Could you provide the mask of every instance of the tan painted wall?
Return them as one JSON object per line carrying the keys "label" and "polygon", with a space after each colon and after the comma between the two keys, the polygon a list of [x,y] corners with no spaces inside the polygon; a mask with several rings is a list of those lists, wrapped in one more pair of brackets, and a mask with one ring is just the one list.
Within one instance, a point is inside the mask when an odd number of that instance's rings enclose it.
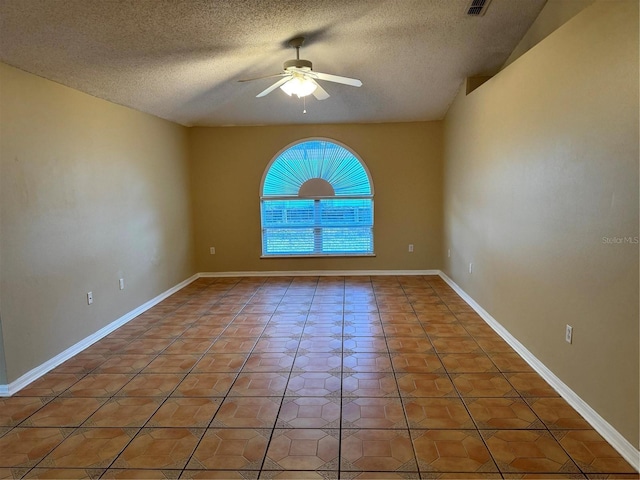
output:
{"label": "tan painted wall", "polygon": [[0,385],[3,385],[7,383],[6,368],[6,363],[4,351],[4,342],[2,332],[2,321],[0,316]]}
{"label": "tan painted wall", "polygon": [[[452,257],[446,261],[445,272],[515,336],[528,349],[637,448],[639,444],[639,314],[638,243],[608,244],[602,238],[631,237],[636,241],[639,234],[638,131],[638,2],[620,0],[598,2],[587,8],[469,96],[459,95],[445,118],[445,170],[445,248],[452,248]],[[564,342],[565,324],[574,326],[574,344]],[[475,264],[473,274],[468,274],[468,262]]]}
{"label": "tan painted wall", "polygon": [[[312,270],[433,269],[440,268],[442,219],[441,196],[441,122],[427,123],[208,128],[192,128],[190,132],[193,185],[197,269],[204,272],[237,271]],[[261,239],[259,197],[260,184],[264,170],[274,156],[288,144],[309,137],[325,137],[342,142],[357,152],[366,164],[372,176],[375,190],[375,258],[353,258],[261,259]],[[216,246],[216,255],[209,255],[209,246]],[[416,247],[414,253],[407,253],[410,242]]]}
{"label": "tan painted wall", "polygon": [[[1,242],[0,246],[2,323],[8,382],[13,380],[193,274],[188,164],[187,128],[101,100],[5,65],[0,65]],[[94,304],[87,306],[86,291],[93,291]],[[117,286],[119,277],[124,277],[126,288],[121,292]]]}
{"label": "tan painted wall", "polygon": [[546,4],[534,22],[508,58],[502,68],[506,67],[541,41],[554,31],[580,12],[595,2],[595,0],[547,0]]}

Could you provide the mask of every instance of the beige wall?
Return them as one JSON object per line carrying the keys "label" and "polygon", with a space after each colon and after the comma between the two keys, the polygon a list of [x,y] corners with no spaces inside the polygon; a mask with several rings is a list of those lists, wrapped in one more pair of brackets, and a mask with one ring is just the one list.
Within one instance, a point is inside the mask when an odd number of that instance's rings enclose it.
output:
{"label": "beige wall", "polygon": [[502,68],[503,69],[536,45],[554,31],[580,12],[595,2],[595,0],[547,0],[546,4],[534,22],[510,55]]}
{"label": "beige wall", "polygon": [[[440,268],[442,219],[441,194],[442,179],[441,150],[441,122],[426,123],[207,128],[191,128],[190,135],[193,187],[197,269],[206,272],[296,270],[407,270]],[[371,173],[375,190],[375,226],[374,236],[376,257],[347,258],[261,259],[261,240],[259,194],[261,180],[266,167],[275,155],[288,144],[308,137],[324,137],[342,142],[360,155]],[[216,247],[216,255],[209,255],[209,246]],[[414,244],[415,253],[408,253],[408,244]]]}
{"label": "beige wall", "polygon": [[[193,274],[191,225],[189,191],[187,128],[101,100],[0,63],[1,242],[0,247],[2,325],[8,382],[13,380]],[[93,291],[94,304],[87,306],[86,291]],[[126,288],[121,292],[117,286],[119,277],[124,277]]]}
{"label": "beige wall", "polygon": [[[445,170],[444,204],[445,226],[444,249],[451,248],[452,256],[445,264],[445,272],[515,336],[528,349],[637,448],[639,417],[638,245],[633,243],[607,244],[602,238],[639,236],[638,129],[638,2],[620,0],[598,2],[587,8],[469,96],[459,95],[446,117],[444,142]],[[574,326],[574,341],[571,346],[564,341],[565,324]],[[473,274],[468,274],[468,262],[475,264]]]}
{"label": "beige wall", "polygon": [[6,363],[4,351],[4,344],[2,332],[2,321],[0,316],[0,385],[7,384],[6,369]]}

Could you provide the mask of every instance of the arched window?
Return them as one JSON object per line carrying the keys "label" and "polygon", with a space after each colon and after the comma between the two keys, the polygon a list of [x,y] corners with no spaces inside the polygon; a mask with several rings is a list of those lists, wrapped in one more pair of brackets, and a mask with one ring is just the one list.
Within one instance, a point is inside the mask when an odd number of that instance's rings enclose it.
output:
{"label": "arched window", "polygon": [[320,139],[299,142],[287,148],[275,157],[265,171],[261,188],[262,249],[264,257],[273,256],[373,255],[373,188],[370,176],[362,161],[350,150],[332,141]]}

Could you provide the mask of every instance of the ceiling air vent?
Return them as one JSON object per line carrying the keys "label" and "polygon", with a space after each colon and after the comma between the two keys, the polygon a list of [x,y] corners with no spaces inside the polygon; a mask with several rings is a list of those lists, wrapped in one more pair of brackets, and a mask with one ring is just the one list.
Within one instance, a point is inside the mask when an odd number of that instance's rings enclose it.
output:
{"label": "ceiling air vent", "polygon": [[466,10],[466,14],[470,16],[483,16],[485,13],[489,4],[490,4],[491,0],[471,0]]}

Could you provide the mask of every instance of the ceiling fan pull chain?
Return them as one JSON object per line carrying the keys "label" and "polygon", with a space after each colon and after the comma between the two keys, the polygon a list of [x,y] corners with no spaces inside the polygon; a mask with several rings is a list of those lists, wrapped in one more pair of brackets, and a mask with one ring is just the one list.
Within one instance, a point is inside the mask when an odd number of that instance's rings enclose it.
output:
{"label": "ceiling fan pull chain", "polygon": [[303,114],[306,114],[307,113],[306,108],[306,96],[301,97],[303,98]]}

